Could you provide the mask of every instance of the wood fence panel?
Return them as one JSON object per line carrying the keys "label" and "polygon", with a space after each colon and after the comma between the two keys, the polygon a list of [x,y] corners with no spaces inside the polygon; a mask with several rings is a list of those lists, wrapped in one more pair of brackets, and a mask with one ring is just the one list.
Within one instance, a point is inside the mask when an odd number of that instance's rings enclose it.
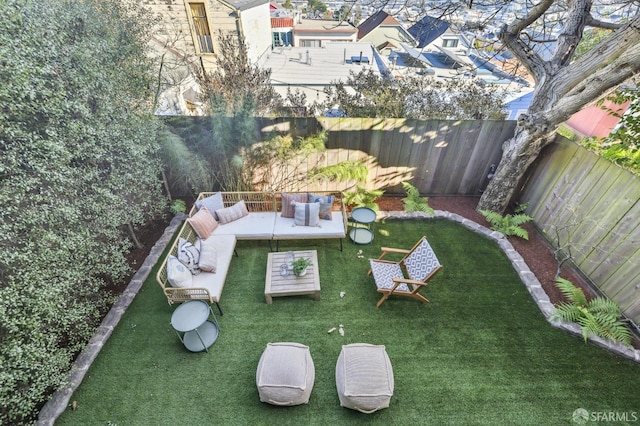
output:
{"label": "wood fence panel", "polygon": [[544,156],[536,163],[534,172],[529,176],[520,198],[530,203],[527,211],[554,245],[558,244],[555,230],[560,230],[560,246],[571,247],[572,260],[587,277],[607,296],[619,304],[625,314],[637,323],[640,319],[640,178],[628,172],[567,140],[559,140],[545,151]]}
{"label": "wood fence panel", "polygon": [[576,145],[563,143],[561,144],[555,144],[545,148],[541,156],[533,166],[533,174],[529,177],[528,182],[535,182],[535,185],[526,185],[520,198],[522,202],[529,202],[528,213],[537,219],[538,223],[543,223],[547,220],[550,213],[550,205],[553,201],[552,195],[555,187],[561,178],[576,150]]}
{"label": "wood fence panel", "polygon": [[[467,142],[471,147],[467,149],[467,155],[464,165],[464,169],[457,192],[466,194],[475,193],[479,194],[484,187],[490,166],[490,162],[495,160],[496,155],[500,156],[500,151],[488,149],[488,145],[474,142],[480,140],[484,129],[490,127],[476,125],[469,128],[465,134]],[[493,155],[489,154],[493,151]]]}

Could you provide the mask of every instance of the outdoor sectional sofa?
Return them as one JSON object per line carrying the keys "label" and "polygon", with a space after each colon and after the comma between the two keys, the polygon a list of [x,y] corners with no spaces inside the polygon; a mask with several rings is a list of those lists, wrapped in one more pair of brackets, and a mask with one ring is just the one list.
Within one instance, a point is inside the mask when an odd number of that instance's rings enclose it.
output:
{"label": "outdoor sectional sofa", "polygon": [[[214,303],[220,308],[219,304],[227,273],[235,250],[236,240],[267,240],[272,250],[272,241],[276,241],[276,251],[280,240],[308,239],[339,239],[342,251],[342,240],[346,236],[347,218],[341,194],[337,192],[318,191],[311,194],[320,197],[332,196],[331,206],[326,205],[325,216],[332,220],[320,220],[317,226],[304,226],[296,225],[296,219],[282,216],[283,203],[285,208],[290,208],[288,201],[293,198],[307,201],[308,192],[286,193],[283,201],[283,193],[265,192],[237,192],[201,193],[197,199],[169,252],[163,260],[156,277],[167,299],[169,304],[197,299]],[[178,246],[182,244],[212,247],[215,259],[211,259],[215,265],[215,272],[202,271],[191,276],[187,284],[178,286],[170,284],[168,263],[176,261],[180,252],[185,254],[184,246]],[[222,215],[224,211],[230,212],[244,211],[243,216],[225,223],[221,219],[208,235],[202,235],[199,241],[197,218],[200,208],[208,205],[215,212]],[[210,203],[214,197],[219,204],[214,208]],[[174,271],[173,262],[170,268]]]}

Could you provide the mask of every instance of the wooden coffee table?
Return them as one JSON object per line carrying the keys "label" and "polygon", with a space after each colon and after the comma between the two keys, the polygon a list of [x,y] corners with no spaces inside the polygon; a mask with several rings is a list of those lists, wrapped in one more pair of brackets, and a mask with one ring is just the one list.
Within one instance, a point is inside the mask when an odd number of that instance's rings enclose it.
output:
{"label": "wooden coffee table", "polygon": [[308,267],[306,275],[299,277],[295,276],[291,270],[288,276],[282,276],[280,272],[280,267],[285,261],[286,252],[272,252],[268,254],[265,287],[265,299],[267,304],[271,304],[273,297],[304,295],[314,295],[316,300],[320,300],[320,285],[318,269],[317,250],[307,250],[305,251],[294,251],[295,257],[307,257],[312,259],[312,266]]}

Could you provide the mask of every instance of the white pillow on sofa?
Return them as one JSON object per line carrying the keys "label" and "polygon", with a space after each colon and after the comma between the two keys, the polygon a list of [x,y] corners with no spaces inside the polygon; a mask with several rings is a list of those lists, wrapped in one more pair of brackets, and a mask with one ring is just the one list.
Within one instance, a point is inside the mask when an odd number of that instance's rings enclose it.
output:
{"label": "white pillow on sofa", "polygon": [[293,202],[295,209],[294,220],[295,226],[303,226],[320,227],[319,211],[320,207],[320,203],[309,203]]}
{"label": "white pillow on sofa", "polygon": [[178,244],[177,256],[178,260],[188,268],[193,275],[198,275],[201,271],[198,265],[200,257],[200,241],[199,237],[196,241],[196,245],[181,237],[180,236]]}
{"label": "white pillow on sofa", "polygon": [[177,257],[170,255],[167,261],[167,278],[172,287],[181,288],[185,288],[192,287],[193,281],[192,283],[193,277],[192,273],[188,270],[186,266],[179,261]]}
{"label": "white pillow on sofa", "polygon": [[201,241],[201,246],[200,255],[199,266],[202,271],[208,272],[215,273],[217,268],[217,251],[214,240],[214,236],[209,238]]}

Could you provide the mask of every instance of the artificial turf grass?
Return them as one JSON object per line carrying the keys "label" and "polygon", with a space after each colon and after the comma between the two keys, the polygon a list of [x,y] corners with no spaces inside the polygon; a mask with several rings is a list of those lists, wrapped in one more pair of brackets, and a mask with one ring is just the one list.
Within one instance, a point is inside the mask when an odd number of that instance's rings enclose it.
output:
{"label": "artificial turf grass", "polygon": [[[219,424],[321,424],[365,421],[383,424],[570,424],[573,411],[580,407],[595,411],[637,411],[640,404],[639,366],[550,327],[497,245],[445,219],[422,221],[388,221],[377,225],[376,237],[372,246],[355,246],[345,241],[344,252],[340,252],[336,241],[281,242],[280,249],[317,248],[323,298],[318,303],[308,296],[275,298],[271,306],[264,303],[264,279],[268,249],[260,242],[238,242],[239,258],[233,258],[221,304],[225,315],[217,318],[222,329],[218,340],[206,353],[193,354],[183,348],[168,321],[174,308],[168,305],[152,273],[72,398],[78,401],[78,411],[66,411],[57,424]],[[396,388],[389,408],[368,416],[340,407],[335,388],[335,364],[342,345],[356,342],[384,344],[393,364]],[[284,408],[260,403],[255,385],[255,369],[267,342],[294,341],[309,345],[316,369],[316,380],[309,405]],[[379,310],[374,306],[380,296],[368,275],[368,257],[378,257],[380,245],[409,248],[425,234],[444,267],[422,292],[432,303],[424,304],[401,297],[390,298]],[[326,331],[343,323],[346,336]],[[357,258],[358,250],[363,250],[364,259]]]}

